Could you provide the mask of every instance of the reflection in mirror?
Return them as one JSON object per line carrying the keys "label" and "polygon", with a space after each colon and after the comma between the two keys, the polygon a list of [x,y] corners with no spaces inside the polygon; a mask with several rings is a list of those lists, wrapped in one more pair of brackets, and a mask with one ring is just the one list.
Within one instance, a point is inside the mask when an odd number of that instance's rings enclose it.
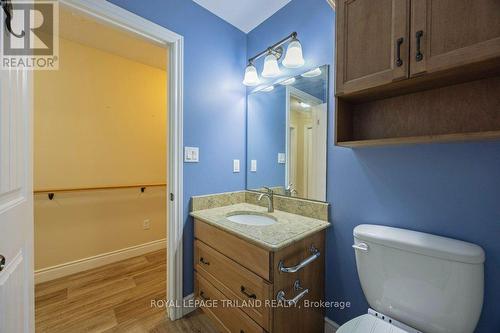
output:
{"label": "reflection in mirror", "polygon": [[325,65],[295,77],[285,79],[273,85],[258,88],[248,96],[247,139],[247,189],[259,191],[264,191],[263,187],[270,187],[276,194],[322,201],[326,201],[326,164],[327,142],[328,78],[329,67]]}

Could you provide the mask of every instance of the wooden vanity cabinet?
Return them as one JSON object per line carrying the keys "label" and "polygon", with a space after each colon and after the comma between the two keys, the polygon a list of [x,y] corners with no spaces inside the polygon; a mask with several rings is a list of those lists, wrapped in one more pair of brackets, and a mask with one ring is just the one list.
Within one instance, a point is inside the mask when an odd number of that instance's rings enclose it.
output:
{"label": "wooden vanity cabinet", "polygon": [[498,70],[500,59],[500,1],[494,0],[339,0],[336,15],[337,25],[337,77],[336,94],[347,98],[360,99],[365,98],[374,99],[382,93],[391,96],[391,91],[412,92],[469,80],[483,78]]}
{"label": "wooden vanity cabinet", "polygon": [[[241,307],[223,307],[219,301],[217,308],[202,307],[221,332],[249,333],[254,332],[288,332],[305,333],[324,332],[324,309],[320,307],[304,307],[304,301],[319,301],[324,299],[324,246],[325,238],[324,231],[318,232],[275,252],[267,250],[204,222],[195,219],[195,247],[194,251],[195,285],[195,296],[201,300],[227,300],[240,303]],[[309,289],[309,293],[300,300],[297,307],[271,307],[280,291],[284,291],[286,299],[291,299],[302,291],[294,289],[297,280],[302,288]],[[279,263],[283,262],[284,267],[294,266],[310,256],[313,245],[320,253],[320,257],[295,273],[280,272]],[[260,301],[263,306],[257,307],[255,301]]]}

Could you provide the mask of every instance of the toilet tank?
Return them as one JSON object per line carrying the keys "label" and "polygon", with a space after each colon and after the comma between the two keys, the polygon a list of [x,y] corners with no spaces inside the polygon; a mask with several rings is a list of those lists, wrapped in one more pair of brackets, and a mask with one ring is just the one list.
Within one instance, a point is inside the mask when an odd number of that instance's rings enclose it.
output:
{"label": "toilet tank", "polygon": [[371,308],[425,333],[470,333],[474,331],[482,310],[484,286],[484,266],[485,254],[481,247],[471,243],[414,231],[375,225],[359,225],[354,230],[354,246],[358,273],[363,291]]}

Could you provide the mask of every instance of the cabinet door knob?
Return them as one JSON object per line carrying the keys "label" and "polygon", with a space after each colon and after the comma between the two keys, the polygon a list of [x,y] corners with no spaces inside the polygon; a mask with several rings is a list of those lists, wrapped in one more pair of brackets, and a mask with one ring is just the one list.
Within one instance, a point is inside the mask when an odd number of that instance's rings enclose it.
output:
{"label": "cabinet door knob", "polygon": [[0,255],[0,272],[4,270],[2,269],[4,269],[6,264],[6,260],[4,256],[2,255]]}
{"label": "cabinet door knob", "polygon": [[200,261],[201,263],[208,266],[209,264],[210,266],[210,262],[206,261],[205,260],[202,256],[200,259]]}
{"label": "cabinet door knob", "polygon": [[404,40],[404,38],[400,37],[402,38],[397,39],[396,44],[397,44],[396,49],[397,57],[396,61],[396,65],[399,67],[403,65],[403,61],[401,58],[401,45],[403,44]]}
{"label": "cabinet door knob", "polygon": [[418,62],[422,60],[423,60],[423,55],[421,51],[421,39],[423,36],[424,32],[421,30],[420,30],[416,32],[416,61]]}

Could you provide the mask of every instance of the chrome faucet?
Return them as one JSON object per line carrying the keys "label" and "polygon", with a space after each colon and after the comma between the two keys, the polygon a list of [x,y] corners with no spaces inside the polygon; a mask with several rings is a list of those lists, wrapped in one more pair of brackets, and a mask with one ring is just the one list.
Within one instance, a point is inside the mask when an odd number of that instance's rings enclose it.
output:
{"label": "chrome faucet", "polygon": [[294,195],[294,194],[298,194],[297,190],[292,186],[294,186],[293,183],[291,183],[286,187],[285,191],[285,195],[290,197]]}
{"label": "chrome faucet", "polygon": [[274,195],[273,190],[267,187],[265,187],[263,188],[267,190],[267,193],[263,193],[258,197],[258,201],[261,201],[263,197],[266,197],[268,200],[268,212],[270,213],[274,212],[274,204],[273,199],[274,201]]}

